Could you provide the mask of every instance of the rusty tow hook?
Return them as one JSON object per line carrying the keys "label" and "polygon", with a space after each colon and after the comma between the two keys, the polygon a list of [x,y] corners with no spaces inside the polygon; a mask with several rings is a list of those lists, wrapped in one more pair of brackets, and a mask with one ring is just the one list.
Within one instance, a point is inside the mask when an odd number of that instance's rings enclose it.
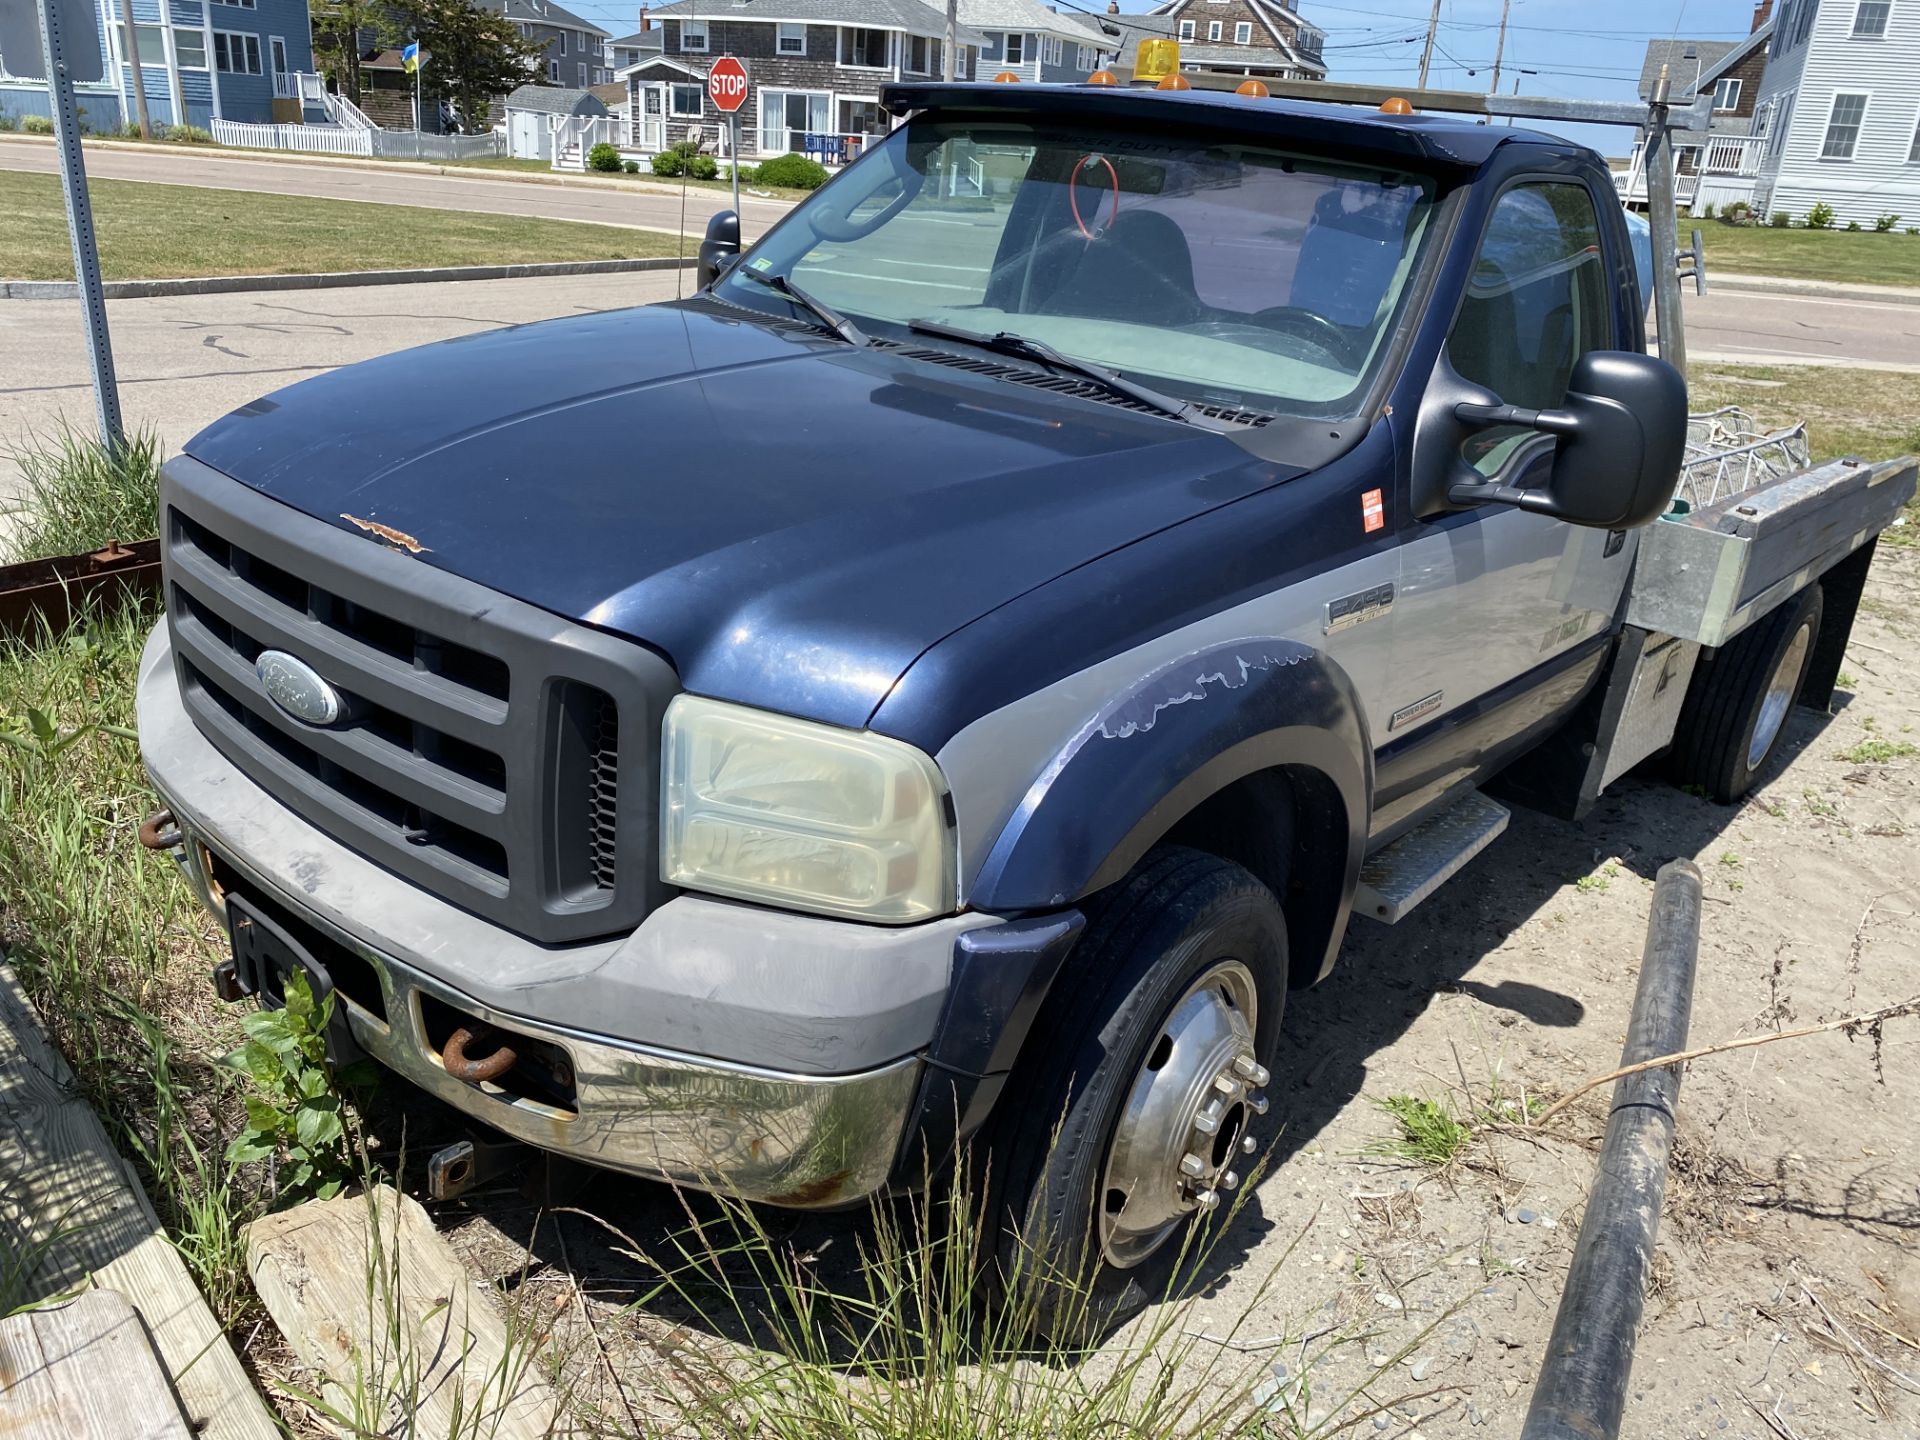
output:
{"label": "rusty tow hook", "polygon": [[469,1045],[481,1044],[498,1033],[492,1027],[481,1023],[471,1027],[465,1026],[456,1029],[447,1040],[441,1054],[443,1066],[447,1073],[464,1082],[475,1085],[496,1080],[514,1066],[518,1059],[517,1052],[509,1045],[499,1044],[490,1055],[476,1059],[469,1059],[465,1051]]}
{"label": "rusty tow hook", "polygon": [[163,807],[150,814],[140,825],[138,831],[138,840],[143,847],[155,851],[163,851],[175,848],[182,844],[183,836],[170,809]]}

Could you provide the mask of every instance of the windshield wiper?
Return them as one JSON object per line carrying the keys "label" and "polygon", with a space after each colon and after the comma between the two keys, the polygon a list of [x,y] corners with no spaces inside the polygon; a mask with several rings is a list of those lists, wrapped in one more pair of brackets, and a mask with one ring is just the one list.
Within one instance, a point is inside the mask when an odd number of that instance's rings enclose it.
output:
{"label": "windshield wiper", "polygon": [[911,331],[979,346],[984,349],[1028,360],[1090,380],[1113,392],[1175,419],[1219,434],[1235,428],[1206,415],[1198,406],[1132,380],[1103,365],[1066,355],[1044,342],[1006,330],[988,334],[918,318],[907,323]]}
{"label": "windshield wiper", "polygon": [[740,266],[734,272],[773,290],[809,312],[842,339],[857,347],[867,347],[871,342],[869,337],[850,320],[829,306],[810,295],[782,274],[761,272],[749,266]]}

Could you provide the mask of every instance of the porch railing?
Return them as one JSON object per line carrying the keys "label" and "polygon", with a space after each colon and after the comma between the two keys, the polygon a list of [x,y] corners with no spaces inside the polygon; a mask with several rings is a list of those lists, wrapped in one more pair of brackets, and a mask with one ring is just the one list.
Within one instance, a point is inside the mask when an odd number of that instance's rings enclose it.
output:
{"label": "porch railing", "polygon": [[758,152],[763,158],[798,152],[829,166],[844,165],[859,157],[866,148],[879,142],[882,136],[861,132],[832,132],[762,127],[758,133]]}
{"label": "porch railing", "polygon": [[[1676,199],[1684,205],[1699,193],[1704,179],[1721,190],[1758,177],[1765,157],[1767,136],[1759,135],[1710,135],[1705,144],[1676,145]],[[1643,202],[1648,198],[1644,140],[1636,140],[1626,170],[1615,174],[1615,182],[1625,203]]]}

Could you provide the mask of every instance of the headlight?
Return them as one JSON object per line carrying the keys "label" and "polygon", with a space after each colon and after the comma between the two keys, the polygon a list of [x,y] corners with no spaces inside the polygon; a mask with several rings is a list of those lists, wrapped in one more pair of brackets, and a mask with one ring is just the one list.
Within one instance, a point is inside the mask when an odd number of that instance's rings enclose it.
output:
{"label": "headlight", "polygon": [[932,759],[905,743],[864,732],[849,731],[683,694],[670,703],[664,721],[662,805],[662,874],[674,886],[872,921],[903,923],[949,912],[954,906],[954,846],[944,811],[945,781]]}

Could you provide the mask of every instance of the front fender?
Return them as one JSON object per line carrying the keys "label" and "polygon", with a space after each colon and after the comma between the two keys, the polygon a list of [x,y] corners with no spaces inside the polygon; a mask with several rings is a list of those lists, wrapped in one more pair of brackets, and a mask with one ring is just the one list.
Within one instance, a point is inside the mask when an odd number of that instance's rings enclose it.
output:
{"label": "front fender", "polygon": [[1062,906],[1118,880],[1170,829],[1204,800],[1246,776],[1281,765],[1320,771],[1338,797],[1346,850],[1340,915],[1359,875],[1374,777],[1364,714],[1348,675],[1327,656],[1293,639],[1252,636],[1192,652],[1144,676],[1110,702],[1053,757],[991,845],[969,896],[975,908],[1002,912]]}

